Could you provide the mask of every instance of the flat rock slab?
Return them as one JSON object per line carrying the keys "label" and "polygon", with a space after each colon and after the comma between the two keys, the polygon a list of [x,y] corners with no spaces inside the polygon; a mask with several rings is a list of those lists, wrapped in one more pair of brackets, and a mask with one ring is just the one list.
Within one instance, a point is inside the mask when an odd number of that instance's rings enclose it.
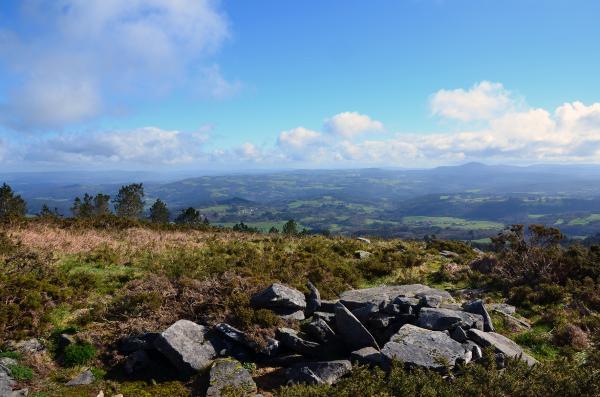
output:
{"label": "flat rock slab", "polygon": [[465,329],[474,328],[483,330],[484,320],[481,315],[462,311],[438,308],[421,308],[417,324],[420,327],[432,330],[439,331],[449,330],[459,326]]}
{"label": "flat rock slab", "polygon": [[210,385],[206,394],[207,397],[217,397],[233,395],[238,396],[255,396],[257,391],[257,387],[249,372],[244,368],[240,362],[232,359],[218,359],[213,364],[210,371]]}
{"label": "flat rock slab", "polygon": [[451,367],[456,365],[457,361],[465,360],[467,356],[465,349],[460,343],[450,338],[445,332],[428,330],[410,324],[406,324],[398,331],[382,349],[382,353],[386,356],[388,360],[398,360],[409,366],[420,367],[437,370],[441,370],[445,369],[447,365]]}
{"label": "flat rock slab", "polygon": [[381,352],[376,349],[372,347],[367,347],[352,352],[351,357],[352,361],[362,365],[377,366],[383,366],[385,363],[385,356]]}
{"label": "flat rock slab", "polygon": [[483,330],[486,332],[495,332],[491,317],[487,311],[482,300],[480,299],[473,301],[465,304],[463,308],[466,312],[478,314],[483,317]]}
{"label": "flat rock slab", "polygon": [[208,369],[212,363],[216,355],[215,349],[211,342],[205,340],[207,329],[203,326],[187,320],[179,320],[172,325],[158,336],[154,343],[155,348],[165,356],[175,367],[189,375],[193,374],[194,372]]}
{"label": "flat rock slab", "polygon": [[66,386],[71,386],[86,385],[90,384],[94,382],[95,378],[93,374],[90,370],[86,370],[77,376],[66,383]]}
{"label": "flat rock slab", "polygon": [[297,364],[287,370],[286,371],[285,375],[288,379],[288,383],[326,384],[331,385],[338,381],[342,377],[351,371],[352,366],[349,360],[336,360],[332,361],[310,362]]}
{"label": "flat rock slab", "polygon": [[539,362],[538,361],[523,351],[523,349],[516,343],[510,339],[500,334],[493,332],[485,332],[475,329],[471,329],[467,331],[468,338],[483,347],[493,346],[497,352],[504,354],[506,356],[514,358],[519,358],[531,366]]}
{"label": "flat rock slab", "polygon": [[357,350],[366,347],[373,347],[379,350],[379,347],[374,337],[354,315],[342,304],[338,302],[335,313],[336,328],[344,343],[352,350]]}
{"label": "flat rock slab", "polygon": [[320,344],[310,341],[301,338],[295,330],[288,328],[279,328],[277,331],[277,338],[281,343],[284,346],[300,354],[312,357],[317,357],[321,356],[324,352]]}
{"label": "flat rock slab", "polygon": [[351,290],[343,292],[340,296],[340,301],[351,310],[359,308],[368,304],[372,304],[379,307],[392,301],[399,296],[409,297],[413,298],[418,295],[437,296],[441,297],[445,301],[453,301],[451,295],[446,291],[436,289],[420,284],[410,284],[408,285],[382,286],[365,289]]}
{"label": "flat rock slab", "polygon": [[251,299],[252,306],[272,309],[276,308],[283,309],[287,309],[304,310],[306,307],[306,301],[303,293],[295,289],[285,285],[277,283],[273,283],[273,284],[256,294]]}

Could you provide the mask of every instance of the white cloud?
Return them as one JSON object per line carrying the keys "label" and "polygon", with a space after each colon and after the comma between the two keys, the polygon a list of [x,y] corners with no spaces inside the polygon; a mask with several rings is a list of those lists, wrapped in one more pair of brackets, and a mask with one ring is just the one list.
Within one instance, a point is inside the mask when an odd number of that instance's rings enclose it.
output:
{"label": "white cloud", "polygon": [[243,89],[243,84],[238,80],[230,81],[224,78],[218,65],[212,65],[212,66],[205,68],[201,77],[198,87],[201,95],[210,98],[221,100],[230,98],[238,94]]}
{"label": "white cloud", "polygon": [[347,138],[351,138],[369,132],[381,132],[384,128],[382,123],[372,119],[368,116],[354,112],[342,112],[326,120],[324,126],[324,130],[332,134]]}
{"label": "white cloud", "polygon": [[48,0],[23,3],[19,16],[21,26],[36,26],[19,32],[0,30],[0,62],[11,75],[14,84],[1,93],[5,101],[0,111],[0,121],[13,128],[24,130],[49,129],[90,119],[125,103],[132,98],[146,99],[164,94],[176,87],[190,87],[194,81],[202,81],[203,94],[220,98],[227,97],[239,89],[239,83],[225,80],[217,66],[203,67],[208,57],[216,51],[229,36],[228,20],[219,10],[219,2],[214,0]]}
{"label": "white cloud", "polygon": [[433,114],[446,118],[455,119],[462,121],[483,120],[487,120],[504,112],[514,105],[514,101],[511,97],[511,93],[504,88],[502,84],[485,81],[476,84],[468,90],[461,89],[447,90],[443,89],[433,94],[430,100],[430,107]]}
{"label": "white cloud", "polygon": [[116,131],[90,134],[65,134],[41,140],[28,151],[25,160],[44,163],[59,163],[92,165],[112,163],[119,164],[167,164],[171,165],[188,163],[202,159],[207,156],[202,150],[202,145],[208,138],[204,135],[193,133],[188,134],[178,131],[171,131],[153,127],[146,127],[127,131]]}

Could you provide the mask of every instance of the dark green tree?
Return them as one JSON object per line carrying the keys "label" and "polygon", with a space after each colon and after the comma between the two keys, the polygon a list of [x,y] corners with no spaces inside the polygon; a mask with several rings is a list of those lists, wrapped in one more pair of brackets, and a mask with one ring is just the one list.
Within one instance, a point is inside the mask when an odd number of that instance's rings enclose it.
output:
{"label": "dark green tree", "polygon": [[195,225],[199,225],[203,223],[203,220],[199,211],[190,206],[188,209],[182,210],[175,220],[176,223],[180,224]]}
{"label": "dark green tree", "polygon": [[170,213],[166,204],[161,200],[157,199],[154,203],[150,209],[150,213],[149,218],[153,223],[168,223],[169,221]]}
{"label": "dark green tree", "polygon": [[298,226],[296,222],[292,219],[291,219],[284,224],[282,230],[283,234],[290,235],[297,235],[298,233]]}
{"label": "dark green tree", "polygon": [[99,216],[111,214],[110,201],[110,196],[100,193],[94,197],[94,215]]}
{"label": "dark green tree", "polygon": [[279,230],[274,226],[273,226],[269,229],[268,233],[273,234],[278,234],[279,232]]}
{"label": "dark green tree", "polygon": [[52,210],[49,208],[47,204],[43,204],[38,215],[38,217],[43,218],[57,218],[61,217],[61,215],[56,207]]}
{"label": "dark green tree", "polygon": [[144,206],[144,193],[143,184],[133,184],[122,186],[117,195],[113,201],[117,216],[133,219],[139,219],[142,214]]}
{"label": "dark green tree", "polygon": [[93,197],[87,193],[85,193],[82,200],[78,197],[75,198],[71,210],[74,217],[79,218],[88,218],[94,215],[94,206]]}
{"label": "dark green tree", "polygon": [[22,199],[20,195],[15,194],[10,186],[5,183],[0,187],[0,221],[4,221],[22,217],[26,215],[26,202]]}

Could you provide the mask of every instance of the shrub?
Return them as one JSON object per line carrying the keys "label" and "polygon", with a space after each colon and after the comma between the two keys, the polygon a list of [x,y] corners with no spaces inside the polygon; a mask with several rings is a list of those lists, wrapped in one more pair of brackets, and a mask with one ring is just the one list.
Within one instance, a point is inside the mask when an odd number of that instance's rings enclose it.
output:
{"label": "shrub", "polygon": [[28,381],[32,380],[34,373],[32,369],[26,366],[16,364],[14,365],[9,365],[8,367],[10,371],[13,378],[19,382]]}
{"label": "shrub", "polygon": [[64,356],[63,360],[65,365],[67,366],[84,365],[90,362],[96,355],[96,350],[94,346],[86,342],[68,345],[64,350]]}

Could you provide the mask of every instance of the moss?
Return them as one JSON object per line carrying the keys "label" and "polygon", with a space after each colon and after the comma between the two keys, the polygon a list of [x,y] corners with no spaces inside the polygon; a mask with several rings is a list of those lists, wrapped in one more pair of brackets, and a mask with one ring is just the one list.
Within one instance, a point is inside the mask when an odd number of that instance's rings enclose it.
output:
{"label": "moss", "polygon": [[8,367],[10,371],[13,378],[17,381],[21,382],[25,381],[29,381],[33,379],[34,373],[32,369],[26,366],[18,364],[13,365],[9,365]]}
{"label": "moss", "polygon": [[64,356],[63,360],[65,365],[70,366],[80,365],[84,365],[90,362],[96,355],[96,348],[89,343],[83,342],[85,343],[77,343],[69,345],[64,349]]}

